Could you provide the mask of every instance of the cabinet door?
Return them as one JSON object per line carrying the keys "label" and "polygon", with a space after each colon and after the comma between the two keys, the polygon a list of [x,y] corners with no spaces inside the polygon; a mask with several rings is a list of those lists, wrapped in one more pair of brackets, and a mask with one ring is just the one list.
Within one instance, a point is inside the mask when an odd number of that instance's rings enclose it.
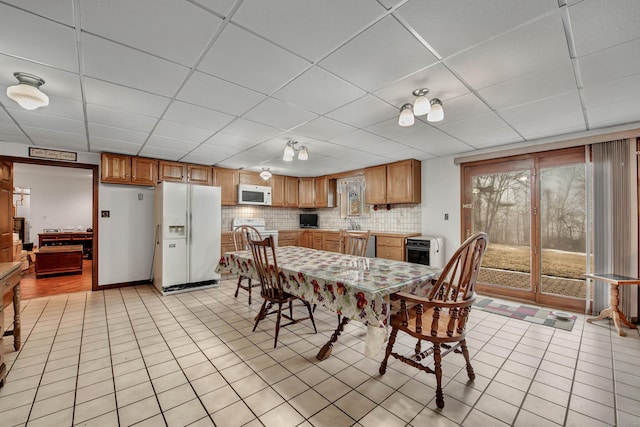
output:
{"label": "cabinet door", "polygon": [[312,248],[315,249],[320,250],[324,250],[324,245],[323,232],[321,231],[313,231],[311,232],[312,238]]}
{"label": "cabinet door", "polygon": [[387,165],[387,175],[386,179],[387,193],[387,203],[419,203],[421,200],[421,187],[420,178],[421,174],[420,167],[420,162],[414,159],[407,160],[393,163]]}
{"label": "cabinet door", "polygon": [[197,184],[206,185],[210,186],[213,182],[212,174],[212,170],[210,166],[200,165],[188,165],[187,182]]}
{"label": "cabinet door", "polygon": [[241,170],[239,173],[239,183],[242,184],[261,186],[270,186],[269,181],[266,181],[261,178],[258,172],[247,171]]}
{"label": "cabinet door", "polygon": [[340,232],[323,232],[323,250],[327,251],[336,252],[341,252],[340,247]]}
{"label": "cabinet door", "polygon": [[221,205],[237,205],[237,198],[238,172],[237,170],[212,167],[214,178],[214,185],[221,187]]}
{"label": "cabinet door", "polygon": [[315,178],[310,178],[307,177],[303,178],[299,178],[299,207],[304,208],[311,208],[315,207]]}
{"label": "cabinet door", "polygon": [[315,207],[328,207],[328,178],[325,176],[315,177]]}
{"label": "cabinet door", "polygon": [[272,206],[281,207],[286,206],[285,201],[286,194],[285,193],[285,177],[281,175],[272,175],[269,181],[265,181],[266,185],[270,185],[272,189]]}
{"label": "cabinet door", "polygon": [[150,186],[155,186],[158,179],[158,161],[154,159],[139,157],[131,157],[131,183],[136,184]]}
{"label": "cabinet door", "polygon": [[368,204],[383,204],[387,203],[387,188],[386,169],[386,165],[381,165],[377,166],[371,167],[365,169],[365,180],[366,184],[365,201]]}
{"label": "cabinet door", "polygon": [[159,163],[159,181],[186,182],[186,164],[178,162],[162,161],[162,159]]}
{"label": "cabinet door", "polygon": [[309,248],[313,248],[313,234],[310,230],[305,230],[300,234],[299,239],[299,246]]}
{"label": "cabinet door", "polygon": [[285,176],[285,202],[284,206],[289,207],[299,207],[299,179],[296,177]]}
{"label": "cabinet door", "polygon": [[108,153],[101,153],[101,182],[118,183],[131,183],[131,156]]}

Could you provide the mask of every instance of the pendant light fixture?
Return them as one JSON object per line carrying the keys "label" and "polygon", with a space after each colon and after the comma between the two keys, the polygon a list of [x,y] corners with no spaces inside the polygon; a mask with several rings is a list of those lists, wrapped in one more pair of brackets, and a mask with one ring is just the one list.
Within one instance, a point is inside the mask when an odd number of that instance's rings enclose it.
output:
{"label": "pendant light fixture", "polygon": [[407,103],[401,107],[398,122],[399,126],[412,126],[415,122],[415,117],[420,116],[427,115],[427,121],[432,122],[438,122],[444,120],[444,112],[442,102],[439,98],[434,98],[430,100],[427,96],[429,89],[425,88],[421,88],[413,91],[412,93],[416,98],[413,104]]}
{"label": "pendant light fixture", "polygon": [[297,152],[297,159],[303,161],[308,160],[308,149],[306,146],[302,146],[299,148],[295,148],[295,144],[299,141],[290,141],[286,144],[283,155],[283,161],[292,162]]}
{"label": "pendant light fixture", "polygon": [[411,126],[415,123],[414,115],[412,110],[412,106],[410,103],[406,103],[401,107],[398,122],[400,126]]}
{"label": "pendant light fixture", "polygon": [[14,75],[17,79],[19,83],[17,85],[9,86],[7,89],[7,96],[18,103],[23,108],[27,110],[34,110],[40,107],[48,106],[49,102],[49,99],[47,95],[40,91],[39,87],[45,83],[44,80],[37,76],[20,72],[15,72]]}
{"label": "pendant light fixture", "polygon": [[425,88],[420,89],[413,90],[413,95],[417,97],[414,102],[413,108],[413,112],[414,116],[421,116],[430,113],[431,109],[431,104],[429,99],[426,95],[429,93],[429,89]]}
{"label": "pendant light fixture", "polygon": [[444,111],[442,106],[442,102],[437,98],[431,99],[431,112],[428,114],[427,119],[430,122],[436,122],[444,120]]}
{"label": "pendant light fixture", "polygon": [[262,170],[262,172],[260,172],[260,176],[263,180],[267,181],[268,180],[272,177],[272,173],[270,172],[270,168],[267,168],[263,167]]}

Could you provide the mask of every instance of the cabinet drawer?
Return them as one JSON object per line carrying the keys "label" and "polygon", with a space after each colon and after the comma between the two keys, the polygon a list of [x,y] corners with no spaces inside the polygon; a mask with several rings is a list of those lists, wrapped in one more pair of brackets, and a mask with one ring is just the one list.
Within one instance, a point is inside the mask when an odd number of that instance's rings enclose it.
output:
{"label": "cabinet drawer", "polygon": [[402,247],[387,246],[381,245],[377,245],[376,257],[381,258],[400,261],[404,261],[404,251]]}
{"label": "cabinet drawer", "polygon": [[404,238],[398,237],[382,237],[378,236],[376,241],[378,245],[383,246],[387,246],[398,247],[402,248],[404,245]]}

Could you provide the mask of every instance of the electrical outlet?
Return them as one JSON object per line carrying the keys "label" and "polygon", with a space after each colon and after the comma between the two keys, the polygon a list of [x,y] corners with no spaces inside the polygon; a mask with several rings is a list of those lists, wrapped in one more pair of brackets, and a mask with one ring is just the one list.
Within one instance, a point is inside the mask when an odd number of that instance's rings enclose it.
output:
{"label": "electrical outlet", "polygon": [[104,218],[109,218],[110,216],[110,211],[106,210],[102,210],[101,213],[101,217]]}
{"label": "electrical outlet", "polygon": [[446,213],[444,215],[444,220],[448,220],[449,219],[449,215],[450,214]]}

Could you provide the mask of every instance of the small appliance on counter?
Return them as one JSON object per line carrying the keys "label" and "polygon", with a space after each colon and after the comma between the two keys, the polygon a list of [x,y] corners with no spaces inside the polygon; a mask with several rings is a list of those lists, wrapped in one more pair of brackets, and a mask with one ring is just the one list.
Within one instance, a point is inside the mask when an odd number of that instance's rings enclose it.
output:
{"label": "small appliance on counter", "polygon": [[299,214],[299,216],[300,220],[299,225],[300,228],[318,228],[319,226],[318,214],[310,213],[303,213]]}
{"label": "small appliance on counter", "polygon": [[278,246],[278,230],[265,230],[266,223],[264,218],[234,218],[232,221],[232,231],[241,226],[245,225],[254,227],[260,234],[264,238],[268,236],[272,236],[276,247]]}
{"label": "small appliance on counter", "polygon": [[444,242],[442,237],[428,236],[427,235],[411,237],[406,239],[406,258],[407,262],[417,263],[437,268],[444,268]]}

